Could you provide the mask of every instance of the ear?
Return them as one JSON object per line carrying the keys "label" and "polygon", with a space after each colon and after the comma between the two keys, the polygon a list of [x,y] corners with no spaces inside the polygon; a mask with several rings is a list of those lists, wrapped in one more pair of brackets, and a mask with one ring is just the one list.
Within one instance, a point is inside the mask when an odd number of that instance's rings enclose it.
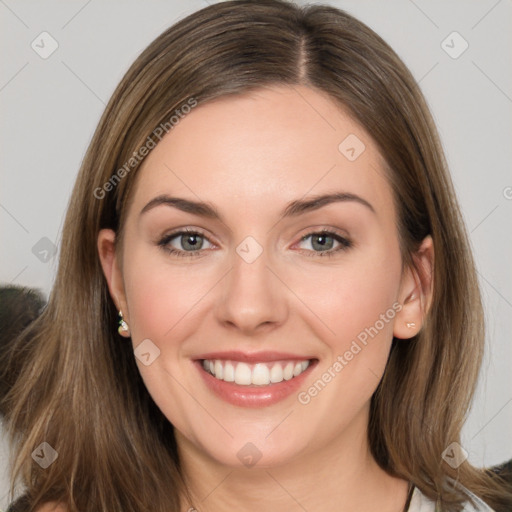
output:
{"label": "ear", "polygon": [[[115,304],[117,309],[122,311],[124,320],[129,324],[129,315],[121,269],[118,262],[118,257],[115,248],[115,240],[116,236],[114,231],[110,229],[101,229],[98,235],[97,244],[101,265],[106,279],[110,294]],[[121,334],[126,337],[126,334]]]}
{"label": "ear", "polygon": [[395,338],[408,339],[419,333],[431,304],[433,289],[434,249],[432,237],[429,234],[422,242],[416,253],[412,256],[414,263],[405,270],[402,279],[398,301],[402,304],[402,308],[396,316],[394,326],[394,333]]}

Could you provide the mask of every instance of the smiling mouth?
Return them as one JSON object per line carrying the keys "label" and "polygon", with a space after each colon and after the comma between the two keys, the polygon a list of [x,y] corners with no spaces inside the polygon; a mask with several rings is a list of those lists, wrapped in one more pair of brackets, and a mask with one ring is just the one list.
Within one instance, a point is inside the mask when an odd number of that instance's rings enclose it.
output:
{"label": "smiling mouth", "polygon": [[316,360],[313,359],[297,360],[288,360],[265,362],[258,362],[254,364],[239,361],[215,359],[203,359],[199,361],[204,371],[221,381],[234,383],[243,386],[267,386],[291,380],[300,375]]}

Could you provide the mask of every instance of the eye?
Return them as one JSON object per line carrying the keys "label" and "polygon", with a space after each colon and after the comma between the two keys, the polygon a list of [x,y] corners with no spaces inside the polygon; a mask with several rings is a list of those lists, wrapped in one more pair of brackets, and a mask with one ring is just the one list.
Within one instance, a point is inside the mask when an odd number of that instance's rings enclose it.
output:
{"label": "eye", "polygon": [[352,247],[353,245],[351,241],[345,237],[333,231],[322,230],[322,231],[309,233],[301,238],[301,242],[305,243],[308,256],[332,256],[340,251],[344,251]]}
{"label": "eye", "polygon": [[[202,232],[186,229],[166,235],[158,242],[158,246],[168,253],[182,257],[194,257],[200,255],[200,251],[213,247],[213,245]],[[210,245],[205,248],[205,243]]]}
{"label": "eye", "polygon": [[[184,229],[179,231],[165,235],[158,243],[158,246],[167,253],[180,257],[195,257],[200,256],[203,250],[210,249],[214,246],[202,232],[196,230]],[[307,256],[332,256],[341,251],[347,250],[353,246],[352,242],[344,236],[333,231],[323,230],[304,235],[299,243],[306,246],[304,249]]]}

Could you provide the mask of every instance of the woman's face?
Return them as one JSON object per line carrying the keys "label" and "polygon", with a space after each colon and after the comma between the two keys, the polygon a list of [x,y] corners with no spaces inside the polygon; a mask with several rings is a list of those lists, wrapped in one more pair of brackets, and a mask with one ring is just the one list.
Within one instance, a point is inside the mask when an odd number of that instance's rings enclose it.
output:
{"label": "woman's face", "polygon": [[[279,86],[239,96],[225,97],[195,108],[150,152],[141,169],[126,218],[125,235],[119,257],[106,272],[111,292],[128,323],[140,373],[154,401],[176,428],[179,442],[222,464],[241,466],[281,464],[356,439],[364,443],[370,399],[383,374],[393,335],[403,337],[406,309],[401,306],[414,287],[411,279],[403,277],[393,199],[380,156],[369,135],[325,96],[308,88]],[[109,241],[112,233],[104,230],[99,237],[100,251]]]}

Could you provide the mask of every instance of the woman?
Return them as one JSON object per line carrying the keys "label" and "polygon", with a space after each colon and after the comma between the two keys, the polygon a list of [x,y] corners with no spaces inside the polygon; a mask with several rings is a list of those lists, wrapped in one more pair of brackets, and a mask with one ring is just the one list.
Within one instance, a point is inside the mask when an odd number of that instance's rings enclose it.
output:
{"label": "woman", "polygon": [[[17,378],[3,404],[8,427],[17,448],[13,479],[20,476],[26,487],[26,510],[106,511],[329,510],[384,511],[453,510],[506,510],[512,499],[497,476],[470,466],[460,442],[460,432],[475,386],[484,342],[481,305],[473,261],[435,127],[416,83],[400,59],[374,32],[344,12],[325,6],[299,7],[284,1],[251,2],[243,0],[212,5],[182,20],[158,37],[133,64],[113,95],[95,133],[76,182],[64,228],[58,275],[45,312],[19,339],[5,367]],[[14,357],[22,346],[26,356]]]}

